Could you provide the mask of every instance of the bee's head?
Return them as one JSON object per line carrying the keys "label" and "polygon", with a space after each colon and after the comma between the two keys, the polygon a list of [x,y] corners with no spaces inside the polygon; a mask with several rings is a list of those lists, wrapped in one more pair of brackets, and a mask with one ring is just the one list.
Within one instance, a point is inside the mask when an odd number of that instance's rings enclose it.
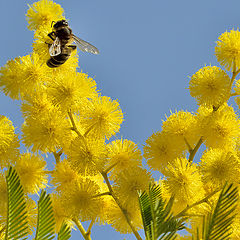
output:
{"label": "bee's head", "polygon": [[56,29],[60,27],[63,27],[68,26],[68,22],[67,21],[63,19],[64,20],[60,20],[56,22],[54,20],[51,25],[51,27],[54,22],[53,28]]}

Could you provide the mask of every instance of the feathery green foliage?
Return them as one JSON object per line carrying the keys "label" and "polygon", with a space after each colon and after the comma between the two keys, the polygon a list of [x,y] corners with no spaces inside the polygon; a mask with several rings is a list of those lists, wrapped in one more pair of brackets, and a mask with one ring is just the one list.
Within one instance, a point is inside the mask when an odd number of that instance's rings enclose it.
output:
{"label": "feathery green foliage", "polygon": [[26,201],[24,195],[23,189],[20,182],[19,178],[15,170],[11,167],[10,167],[7,174],[6,179],[7,185],[8,199],[7,220],[5,236],[5,240],[11,239],[18,240],[22,239],[26,239],[28,238],[23,238],[28,235],[28,225],[27,218],[26,205]]}
{"label": "feathery green foliage", "polygon": [[183,223],[183,218],[177,219],[172,215],[171,210],[173,203],[173,197],[167,203],[162,199],[161,189],[160,185],[149,185],[149,192],[144,191],[143,193],[139,193],[139,200],[142,217],[145,232],[146,240],[171,240],[176,238],[176,231],[180,230],[184,228]]}
{"label": "feathery green foliage", "polygon": [[55,222],[54,218],[53,209],[51,203],[50,195],[48,193],[47,195],[45,191],[42,191],[38,203],[38,218],[36,234],[35,240],[50,240],[54,238],[54,228]]}
{"label": "feathery green foliage", "polygon": [[68,240],[71,236],[71,230],[69,226],[64,222],[63,223],[60,230],[58,234],[58,240]]}
{"label": "feathery green foliage", "polygon": [[236,214],[235,211],[237,205],[238,199],[238,191],[237,187],[233,187],[233,184],[226,184],[221,192],[214,210],[205,217],[203,219],[202,237],[199,237],[199,233],[198,235],[197,233],[196,240],[227,240],[232,238],[230,238],[231,232],[231,225]]}

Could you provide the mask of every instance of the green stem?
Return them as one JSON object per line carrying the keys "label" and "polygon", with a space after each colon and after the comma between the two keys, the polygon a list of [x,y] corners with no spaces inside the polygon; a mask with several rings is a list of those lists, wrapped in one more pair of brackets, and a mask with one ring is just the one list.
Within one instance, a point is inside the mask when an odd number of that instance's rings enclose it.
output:
{"label": "green stem", "polygon": [[131,220],[128,215],[127,210],[123,207],[118,198],[114,193],[111,185],[108,178],[106,173],[105,172],[101,172],[102,175],[109,189],[109,191],[111,194],[113,198],[121,210],[125,217],[127,222],[129,225],[135,236],[138,240],[142,240],[142,239],[137,231],[133,225]]}
{"label": "green stem", "polygon": [[80,219],[75,218],[71,219],[73,220],[80,231],[85,240],[91,240],[90,232],[86,232],[84,228],[79,220]]}
{"label": "green stem", "polygon": [[90,237],[92,227],[95,221],[96,220],[92,220],[90,224],[86,233],[86,235],[89,235]]}
{"label": "green stem", "polygon": [[186,138],[184,136],[184,140],[188,148],[189,153],[191,153],[193,150]]}
{"label": "green stem", "polygon": [[240,94],[239,94],[235,92],[230,95],[232,96],[239,96]]}
{"label": "green stem", "polygon": [[175,216],[175,218],[177,218],[185,216],[186,212],[190,209],[198,205],[208,201],[209,197],[210,198],[218,192],[221,190],[219,189],[214,191],[204,198],[196,202],[191,205],[188,206],[182,211]]}
{"label": "green stem", "polygon": [[105,173],[107,173],[114,167],[119,163],[117,162],[113,164],[105,170]]}
{"label": "green stem", "polygon": [[193,149],[190,151],[189,160],[188,160],[191,164],[193,161],[193,159],[199,148],[203,142],[202,138],[201,136],[198,142],[194,148],[195,149]]}
{"label": "green stem", "polygon": [[60,158],[63,152],[62,148],[57,154],[56,150],[54,153],[53,151],[54,158],[55,156],[56,164],[57,164],[60,162]]}
{"label": "green stem", "polygon": [[98,194],[93,196],[92,198],[95,198],[107,195],[111,195],[111,193],[109,192],[103,192],[105,193]]}

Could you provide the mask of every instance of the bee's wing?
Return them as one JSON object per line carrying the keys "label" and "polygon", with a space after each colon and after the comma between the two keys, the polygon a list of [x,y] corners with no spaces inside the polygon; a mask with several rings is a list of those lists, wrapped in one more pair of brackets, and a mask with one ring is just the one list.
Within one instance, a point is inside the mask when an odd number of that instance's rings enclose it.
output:
{"label": "bee's wing", "polygon": [[93,54],[99,54],[99,50],[94,46],[87,42],[81,39],[74,35],[72,35],[73,39],[75,42],[77,46],[80,50],[85,52],[89,52]]}
{"label": "bee's wing", "polygon": [[49,52],[50,56],[56,56],[60,54],[61,52],[61,42],[59,38],[57,36],[56,38],[52,44],[49,49]]}

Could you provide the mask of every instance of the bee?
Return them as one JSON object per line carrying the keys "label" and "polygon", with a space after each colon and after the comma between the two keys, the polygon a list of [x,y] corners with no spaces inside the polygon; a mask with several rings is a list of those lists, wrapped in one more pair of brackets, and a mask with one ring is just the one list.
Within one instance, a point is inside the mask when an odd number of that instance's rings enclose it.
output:
{"label": "bee", "polygon": [[[53,40],[52,44],[48,43],[49,49],[50,58],[47,62],[47,64],[50,68],[54,68],[59,66],[66,62],[70,56],[72,51],[76,49],[77,46],[81,51],[85,52],[89,52],[93,54],[99,54],[99,50],[94,46],[87,42],[79,38],[72,33],[72,29],[69,26],[67,21],[65,20],[61,20],[56,22],[53,21],[52,24],[54,23],[53,27],[53,31],[48,34],[49,37]],[[77,44],[75,45],[72,44],[73,40]]]}

